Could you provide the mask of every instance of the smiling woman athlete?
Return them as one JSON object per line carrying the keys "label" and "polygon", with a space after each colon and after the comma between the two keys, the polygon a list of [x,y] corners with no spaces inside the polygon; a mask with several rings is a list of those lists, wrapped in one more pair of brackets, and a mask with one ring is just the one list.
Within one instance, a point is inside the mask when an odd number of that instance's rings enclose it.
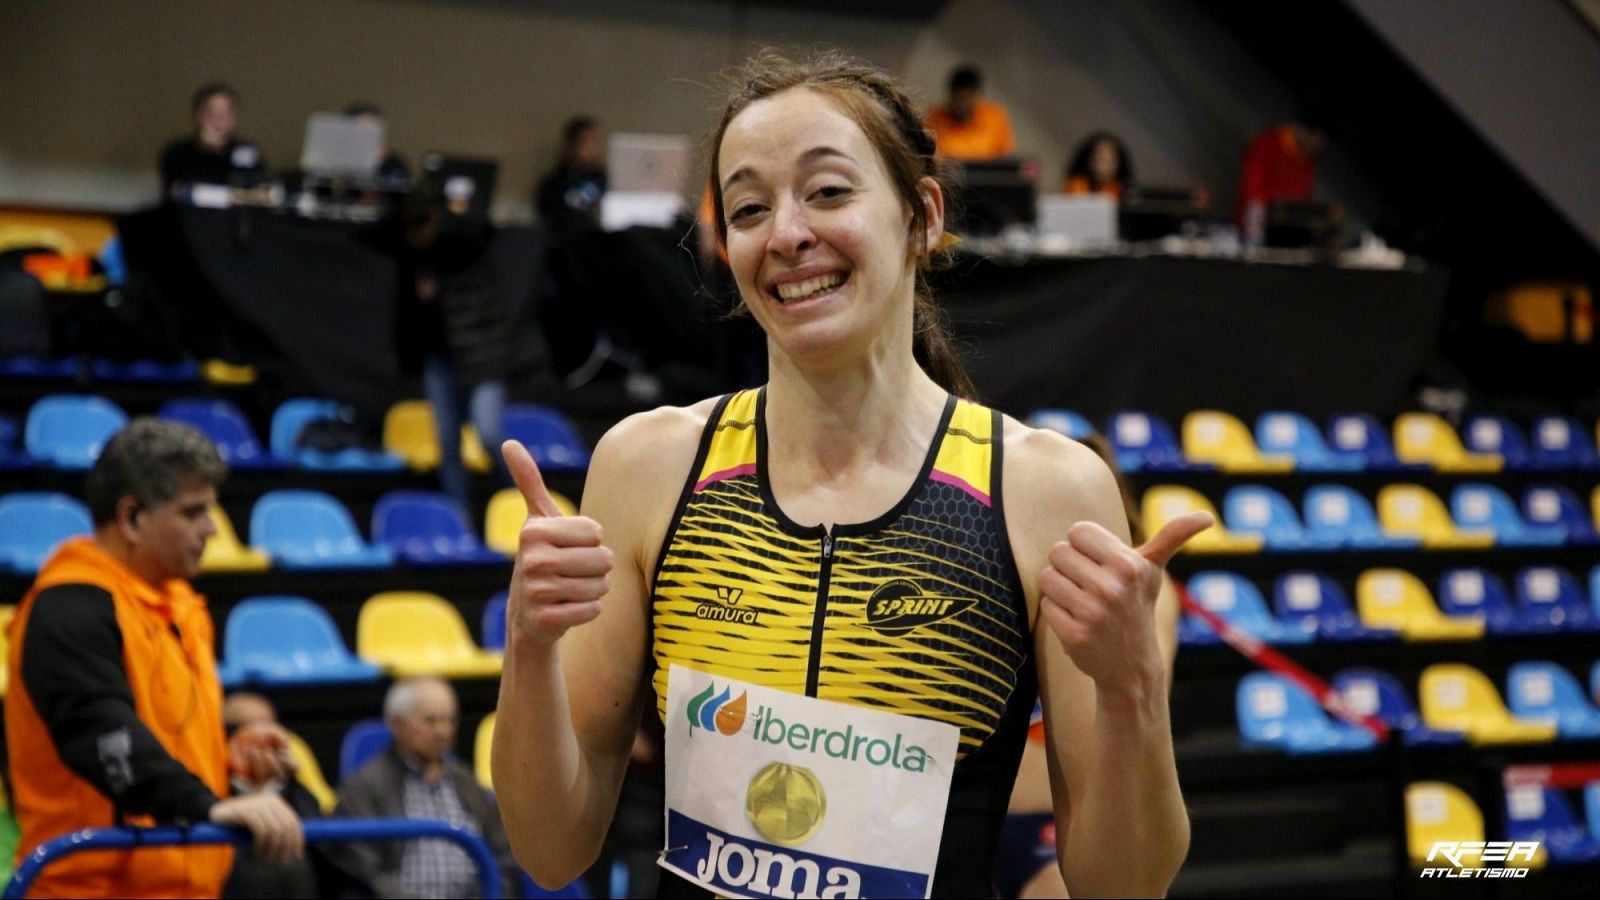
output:
{"label": "smiling woman athlete", "polygon": [[1166,560],[1210,518],[1185,516],[1134,550],[1113,476],[1090,449],[979,406],[941,331],[922,278],[943,235],[944,196],[931,141],[905,94],[884,73],[830,54],[796,64],[766,53],[750,61],[714,135],[711,179],[718,226],[743,303],[768,336],[770,379],[764,388],[626,418],[597,445],[579,517],[559,517],[526,450],[512,442],[502,449],[530,508],[513,574],[492,772],[515,853],[540,884],[564,885],[594,860],[613,813],[638,718],[648,709],[667,723],[667,828],[662,895],[991,896],[990,869],[1037,683],[1044,710],[1061,866],[1073,896],[1162,895],[1184,858],[1190,837],[1171,746],[1166,672],[1152,617]]}

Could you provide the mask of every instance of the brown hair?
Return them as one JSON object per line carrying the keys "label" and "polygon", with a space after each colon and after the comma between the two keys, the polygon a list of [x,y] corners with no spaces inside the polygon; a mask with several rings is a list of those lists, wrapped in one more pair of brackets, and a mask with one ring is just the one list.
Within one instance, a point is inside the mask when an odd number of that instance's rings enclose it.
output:
{"label": "brown hair", "polygon": [[926,276],[936,263],[943,262],[948,252],[926,244],[927,212],[919,189],[922,178],[933,178],[943,189],[949,205],[950,184],[935,153],[935,142],[922,123],[906,93],[883,71],[834,51],[821,52],[803,61],[793,61],[769,49],[754,55],[736,74],[733,88],[710,145],[710,179],[718,244],[726,244],[727,231],[721,186],[717,176],[721,142],[731,120],[754,103],[792,89],[805,88],[828,98],[860,127],[881,158],[893,186],[910,211],[908,239],[914,242],[917,262],[913,326],[913,349],[918,363],[943,388],[964,398],[976,398],[976,392],[948,330],[948,317],[933,300]]}

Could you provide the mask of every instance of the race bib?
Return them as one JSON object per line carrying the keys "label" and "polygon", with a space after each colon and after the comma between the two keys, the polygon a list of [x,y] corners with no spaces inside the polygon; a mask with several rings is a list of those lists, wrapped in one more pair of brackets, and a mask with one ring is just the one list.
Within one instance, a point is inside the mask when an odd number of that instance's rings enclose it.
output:
{"label": "race bib", "polygon": [[658,862],[663,867],[718,894],[733,897],[930,897],[960,735],[953,725],[816,699],[724,678],[675,665],[669,669],[666,734],[666,841]]}

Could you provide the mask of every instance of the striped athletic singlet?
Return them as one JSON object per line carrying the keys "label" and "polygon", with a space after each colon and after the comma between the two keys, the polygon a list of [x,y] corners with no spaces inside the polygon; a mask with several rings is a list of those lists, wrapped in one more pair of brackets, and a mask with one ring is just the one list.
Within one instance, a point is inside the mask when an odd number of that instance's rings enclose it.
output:
{"label": "striped athletic singlet", "polygon": [[[664,717],[669,667],[676,664],[777,689],[949,723],[960,729],[959,750],[933,887],[935,896],[991,896],[990,868],[1037,689],[1025,598],[1014,564],[1001,507],[1001,415],[951,396],[920,472],[906,496],[884,515],[867,523],[804,527],[788,519],[775,503],[767,476],[764,390],[749,390],[722,399],[711,416],[660,557],[653,582],[653,679],[660,712]],[[664,871],[662,896],[684,896],[700,890]]]}

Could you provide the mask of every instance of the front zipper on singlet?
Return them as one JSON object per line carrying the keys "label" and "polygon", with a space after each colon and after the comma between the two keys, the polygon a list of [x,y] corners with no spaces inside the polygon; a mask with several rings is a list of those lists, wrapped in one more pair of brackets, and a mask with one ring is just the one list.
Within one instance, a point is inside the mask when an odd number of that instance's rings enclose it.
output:
{"label": "front zipper on singlet", "polygon": [[806,687],[806,697],[817,697],[824,625],[833,555],[833,537],[831,530],[824,533],[821,554],[817,600],[815,608]]}

